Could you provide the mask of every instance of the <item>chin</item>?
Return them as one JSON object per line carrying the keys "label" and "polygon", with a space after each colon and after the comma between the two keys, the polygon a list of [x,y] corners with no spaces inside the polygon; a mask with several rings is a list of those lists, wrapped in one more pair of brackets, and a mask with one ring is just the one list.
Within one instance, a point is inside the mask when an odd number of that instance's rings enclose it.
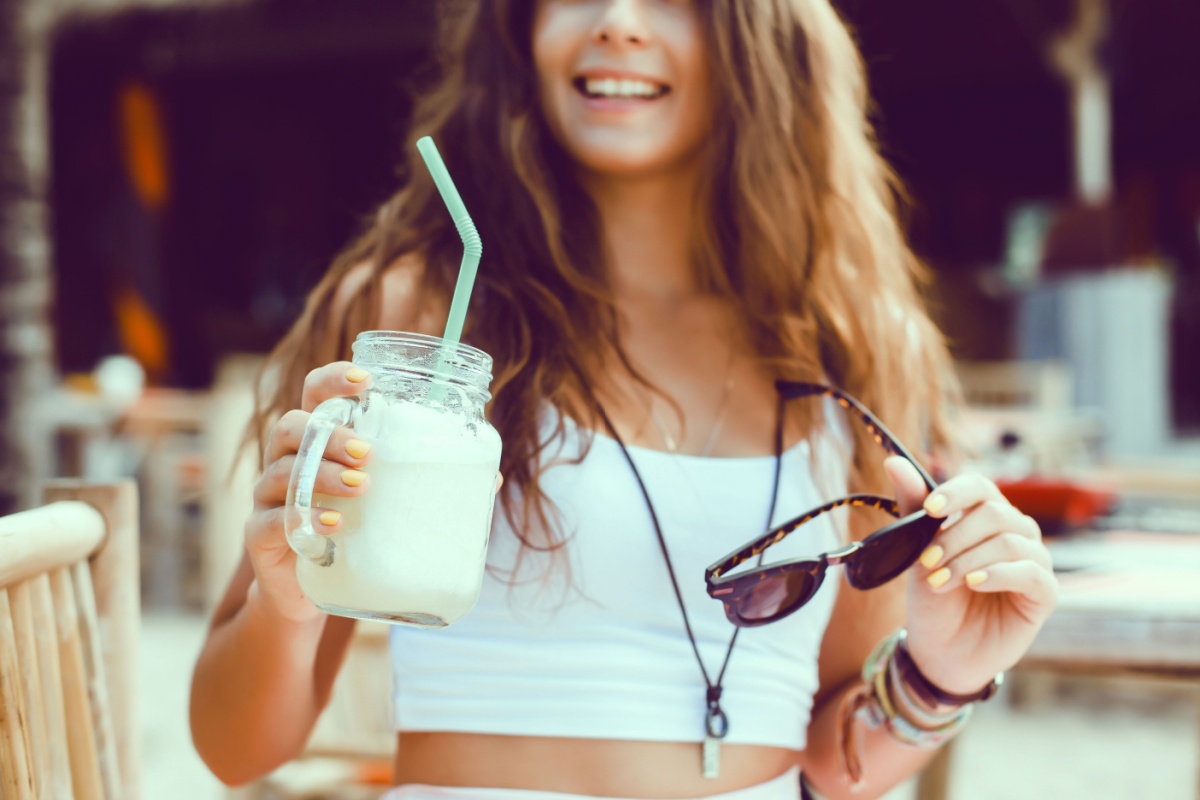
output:
{"label": "chin", "polygon": [[567,145],[566,149],[571,158],[586,171],[599,174],[628,177],[668,172],[681,166],[688,160],[686,155],[663,147],[631,146],[600,146],[575,142]]}
{"label": "chin", "polygon": [[592,173],[615,176],[632,177],[653,174],[664,171],[666,167],[661,160],[644,158],[634,155],[624,154],[609,153],[605,154],[590,154],[586,156],[576,156],[575,159],[584,170]]}

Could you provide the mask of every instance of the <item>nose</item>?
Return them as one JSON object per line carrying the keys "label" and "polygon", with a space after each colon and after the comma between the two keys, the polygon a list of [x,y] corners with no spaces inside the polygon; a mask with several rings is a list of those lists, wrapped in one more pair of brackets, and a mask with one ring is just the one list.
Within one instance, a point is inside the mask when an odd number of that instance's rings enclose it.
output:
{"label": "nose", "polygon": [[651,34],[645,10],[645,0],[609,0],[603,6],[592,33],[592,39],[598,43],[622,47],[635,47],[644,46],[650,42]]}

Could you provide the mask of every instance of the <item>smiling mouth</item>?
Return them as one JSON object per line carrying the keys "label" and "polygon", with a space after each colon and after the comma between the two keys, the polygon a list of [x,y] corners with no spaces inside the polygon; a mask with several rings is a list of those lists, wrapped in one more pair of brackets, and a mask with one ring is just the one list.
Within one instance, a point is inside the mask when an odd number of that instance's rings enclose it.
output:
{"label": "smiling mouth", "polygon": [[620,78],[589,78],[581,76],[573,79],[573,85],[584,96],[590,99],[619,99],[654,100],[670,92],[670,88],[665,85],[643,80]]}

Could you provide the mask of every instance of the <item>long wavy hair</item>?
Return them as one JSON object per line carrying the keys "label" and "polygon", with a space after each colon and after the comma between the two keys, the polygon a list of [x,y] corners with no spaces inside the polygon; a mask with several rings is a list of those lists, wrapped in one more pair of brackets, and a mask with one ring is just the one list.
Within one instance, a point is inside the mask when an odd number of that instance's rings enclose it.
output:
{"label": "long wavy hair", "polygon": [[[948,352],[920,297],[928,275],[908,246],[898,221],[899,184],[878,151],[867,116],[868,96],[863,62],[847,27],[826,0],[700,0],[717,105],[694,226],[694,261],[702,287],[733,302],[763,363],[781,377],[830,380],[860,399],[918,451],[950,444],[946,415],[956,393]],[[514,514],[545,516],[538,455],[547,442],[541,414],[548,402],[589,429],[598,427],[591,392],[597,381],[592,353],[615,352],[632,372],[618,339],[616,303],[606,281],[597,211],[574,179],[571,161],[552,137],[540,112],[530,41],[536,0],[479,0],[447,3],[439,78],[418,100],[406,153],[413,154],[418,136],[433,135],[476,222],[485,250],[464,338],[495,356],[490,418],[504,440],[505,510],[526,547],[554,548],[562,537],[534,538]],[[452,289],[463,246],[425,169],[402,167],[400,190],[382,206],[313,290],[301,317],[271,355],[260,391],[254,430],[297,403],[305,373],[317,364],[321,338],[336,337],[345,353],[357,332],[377,327],[383,274],[399,257],[416,254],[424,263],[421,290],[446,299]],[[856,430],[852,480],[866,486],[880,480],[880,453],[865,432]],[[351,270],[365,271],[347,307],[335,303]]]}

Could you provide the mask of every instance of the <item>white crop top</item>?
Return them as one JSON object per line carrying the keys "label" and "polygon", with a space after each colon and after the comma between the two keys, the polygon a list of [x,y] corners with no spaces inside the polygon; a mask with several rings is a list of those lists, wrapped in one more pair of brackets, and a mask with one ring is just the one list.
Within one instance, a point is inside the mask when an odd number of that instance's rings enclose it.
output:
{"label": "white crop top", "polygon": [[[615,440],[598,434],[582,463],[561,463],[580,454],[579,433],[568,421],[565,435],[545,449],[542,488],[557,506],[567,544],[555,554],[524,550],[499,508],[495,514],[481,598],[463,620],[441,631],[396,626],[389,635],[394,678],[394,722],[397,730],[694,742],[703,740],[706,688],[694,657],[646,505]],[[774,457],[708,458],[629,447],[658,514],[699,649],[714,681],[734,629],[725,617],[721,603],[707,596],[702,575],[712,562],[765,531],[774,475]],[[730,720],[727,742],[803,749],[817,678],[817,655],[842,575],[835,570],[811,603],[781,622],[740,631],[724,680],[722,707]],[[841,410],[829,403],[827,431],[784,452],[777,507],[771,524],[779,524],[845,491],[849,446]],[[768,551],[766,563],[821,553],[838,545],[837,513],[816,519]],[[819,465],[823,479],[814,481],[813,464]]]}

